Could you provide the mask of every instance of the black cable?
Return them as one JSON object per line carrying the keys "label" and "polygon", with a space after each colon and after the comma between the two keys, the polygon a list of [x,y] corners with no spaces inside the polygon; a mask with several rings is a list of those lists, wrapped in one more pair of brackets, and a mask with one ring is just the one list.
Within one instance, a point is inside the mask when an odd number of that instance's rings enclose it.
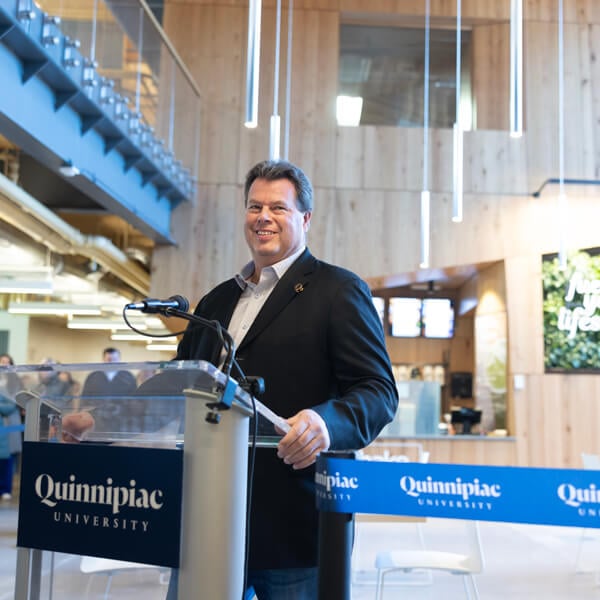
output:
{"label": "black cable", "polygon": [[125,322],[129,328],[140,335],[153,338],[164,338],[176,336],[184,334],[186,330],[182,330],[182,331],[164,334],[151,334],[144,331],[136,328],[129,320],[127,316],[127,306],[125,306],[122,311],[122,315]]}
{"label": "black cable", "polygon": [[[235,353],[235,347],[233,339],[230,333],[223,327],[219,321],[206,319],[198,315],[185,312],[175,308],[167,308],[164,312],[164,316],[176,316],[194,323],[198,323],[206,326],[212,329],[217,333],[220,342],[226,353],[225,360],[223,366],[222,371],[229,379],[230,375]],[[238,365],[238,370],[241,372]],[[242,377],[245,381],[245,376]]]}
{"label": "black cable", "polygon": [[247,587],[249,566],[249,559],[251,514],[253,483],[257,439],[258,433],[258,418],[255,399],[253,395],[250,395],[251,399],[253,415],[253,426],[251,434],[251,441],[249,450],[247,488],[246,511],[246,525],[245,554],[243,580],[242,600],[245,600],[245,591]]}

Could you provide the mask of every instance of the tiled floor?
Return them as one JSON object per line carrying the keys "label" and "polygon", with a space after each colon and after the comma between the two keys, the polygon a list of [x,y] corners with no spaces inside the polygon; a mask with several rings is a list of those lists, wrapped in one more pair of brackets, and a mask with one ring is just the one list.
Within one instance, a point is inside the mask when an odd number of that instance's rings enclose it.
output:
{"label": "tiled floor", "polygon": [[[584,535],[578,573],[575,565],[582,534],[582,529],[497,523],[480,523],[481,535],[485,558],[484,572],[476,577],[481,600],[567,600],[600,599],[600,586],[593,569],[600,569],[600,530],[587,530]],[[418,544],[417,527],[414,523],[360,523],[353,560],[354,568],[352,600],[375,600],[374,556],[378,550],[394,548],[413,548]],[[64,600],[100,600],[104,598],[107,579],[104,575],[84,575],[79,571],[80,557],[56,554],[52,594],[49,593],[49,552],[44,562],[43,599]],[[401,576],[403,581],[391,580],[381,600],[453,600],[466,598],[461,577],[442,573],[433,575],[433,582],[426,585],[414,585],[422,581],[422,575],[408,574]],[[14,599],[14,579],[16,555],[17,502],[0,502],[0,600]],[[145,571],[121,572],[112,581],[109,597],[113,600],[163,600],[167,589],[157,570]],[[464,539],[460,531],[461,523],[457,521],[430,519],[422,526],[427,545],[460,551]],[[224,600],[205,598],[200,593],[192,600]]]}

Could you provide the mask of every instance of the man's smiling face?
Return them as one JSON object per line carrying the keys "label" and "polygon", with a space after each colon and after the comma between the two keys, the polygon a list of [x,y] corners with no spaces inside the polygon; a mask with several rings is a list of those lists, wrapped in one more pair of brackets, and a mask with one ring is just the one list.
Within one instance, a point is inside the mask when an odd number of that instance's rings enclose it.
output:
{"label": "man's smiling face", "polygon": [[260,178],[254,181],[249,190],[246,209],[245,236],[258,272],[263,268],[274,264],[293,254],[305,245],[307,232],[310,224],[311,212],[301,212],[297,207],[295,186],[287,179],[268,180]]}

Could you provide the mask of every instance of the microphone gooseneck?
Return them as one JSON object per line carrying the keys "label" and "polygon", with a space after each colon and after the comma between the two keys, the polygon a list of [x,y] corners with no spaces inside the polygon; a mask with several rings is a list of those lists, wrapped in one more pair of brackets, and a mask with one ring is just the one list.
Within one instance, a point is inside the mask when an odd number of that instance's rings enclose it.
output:
{"label": "microphone gooseneck", "polygon": [[127,320],[126,315],[127,310],[137,310],[147,314],[161,314],[167,317],[174,316],[185,319],[189,322],[199,324],[210,328],[216,332],[225,351],[225,358],[222,371],[229,378],[234,363],[242,379],[245,383],[246,378],[235,360],[235,347],[233,339],[231,335],[218,321],[205,319],[199,315],[188,313],[189,307],[189,301],[183,296],[176,294],[164,300],[160,299],[147,298],[138,302],[126,304],[124,308],[123,313],[126,323],[135,331],[135,327]]}

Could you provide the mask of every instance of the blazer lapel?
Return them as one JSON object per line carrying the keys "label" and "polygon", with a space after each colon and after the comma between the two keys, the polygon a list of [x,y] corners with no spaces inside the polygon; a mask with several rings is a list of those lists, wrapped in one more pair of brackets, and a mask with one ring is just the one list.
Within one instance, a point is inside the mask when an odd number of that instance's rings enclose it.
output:
{"label": "blazer lapel", "polygon": [[248,332],[240,344],[238,351],[242,350],[245,346],[253,341],[272,321],[283,309],[309,285],[311,277],[315,269],[317,262],[307,249],[291,266],[277,284],[258,314]]}

